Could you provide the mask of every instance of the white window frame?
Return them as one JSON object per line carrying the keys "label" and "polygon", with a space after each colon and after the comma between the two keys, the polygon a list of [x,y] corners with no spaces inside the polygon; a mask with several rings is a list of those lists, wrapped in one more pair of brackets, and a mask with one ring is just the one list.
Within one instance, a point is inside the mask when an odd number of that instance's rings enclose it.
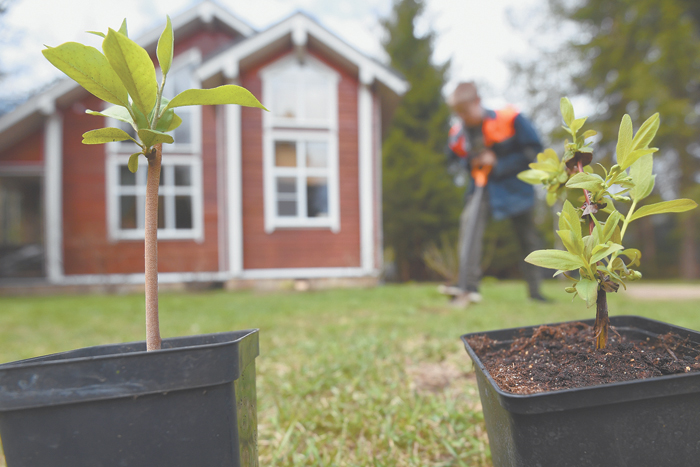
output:
{"label": "white window frame", "polygon": [[[191,169],[191,187],[171,187],[160,185],[159,194],[166,197],[165,208],[165,219],[170,225],[158,230],[158,239],[194,240],[201,243],[204,239],[203,216],[202,141],[202,125],[201,108],[197,106],[189,107],[192,114],[190,143],[163,144],[163,167],[175,165],[188,165]],[[135,229],[121,229],[120,222],[119,197],[132,189],[124,190],[119,183],[119,166],[127,164],[130,155],[141,150],[134,143],[128,142],[107,143],[106,172],[107,187],[106,194],[108,237],[110,241],[133,240],[144,240],[144,232],[142,226]],[[192,229],[174,229],[174,198],[175,194],[186,194],[192,196]],[[202,59],[200,49],[193,48],[175,57],[169,74],[185,67],[191,68],[191,88],[201,88],[201,82],[197,77],[195,69]],[[143,222],[144,213],[145,185],[136,188],[137,202],[137,226]],[[139,162],[140,167],[136,175],[142,178],[147,170],[147,161],[141,156]],[[118,121],[106,118],[106,126],[118,127]],[[161,69],[156,69],[159,81]],[[162,169],[161,176],[166,174]],[[169,196],[173,201],[167,201]],[[165,96],[171,98],[175,96]]]}
{"label": "white window frame", "polygon": [[[263,151],[265,231],[271,233],[277,229],[292,228],[327,228],[336,233],[340,231],[338,120],[338,85],[340,77],[336,71],[309,55],[305,56],[302,66],[295,55],[291,55],[264,68],[260,73],[263,91],[263,101],[272,109],[273,79],[288,73],[295,68],[306,67],[305,71],[321,74],[328,82],[328,119],[314,119],[304,118],[302,93],[298,92],[297,108],[302,110],[299,118],[286,118],[274,116],[272,112],[263,114]],[[307,217],[306,188],[303,183],[307,177],[326,177],[328,181],[328,215],[323,217]],[[277,216],[277,189],[275,180],[277,176],[288,176],[297,178],[297,216]],[[306,142],[326,142],[328,150],[327,168],[307,168],[299,151],[300,145]],[[275,167],[275,141],[292,141],[297,143],[297,167]],[[303,86],[303,82],[297,81],[298,86]]]}
{"label": "white window frame", "polygon": [[[158,228],[158,239],[193,239],[199,242],[203,241],[202,172],[201,158],[197,156],[170,155],[163,158],[161,174],[165,181],[159,188],[159,196],[165,196],[164,204],[166,228]],[[145,179],[147,168],[146,160],[141,161],[140,168],[136,174],[138,180],[144,183],[133,186],[123,186],[119,184],[120,167],[127,165],[129,156],[123,155],[109,157],[107,176],[108,185],[111,190],[111,196],[108,196],[108,220],[110,239],[114,241],[123,240],[144,240],[145,197],[146,193]],[[175,209],[174,198],[178,195],[186,195],[192,197],[192,229],[178,229],[174,228],[175,216]],[[137,227],[133,229],[121,229],[120,223],[119,197],[122,195],[133,195],[137,196],[136,207],[136,215]],[[174,180],[168,180],[173,171],[165,169],[177,165],[190,166],[191,186],[174,186]]]}
{"label": "white window frame", "polygon": [[[307,131],[274,130],[265,133],[264,148],[265,227],[267,232],[273,231],[277,228],[329,228],[334,232],[338,232],[340,228],[339,204],[338,145],[336,134]],[[307,217],[307,201],[305,180],[310,177],[325,177],[328,182],[328,215],[323,217]],[[297,216],[278,216],[277,211],[277,192],[276,178],[282,176],[296,179],[297,197]],[[328,152],[327,167],[306,167],[304,159],[300,149],[305,142],[323,142],[327,144]],[[295,142],[297,146],[297,167],[275,167],[275,141],[286,141]]]}

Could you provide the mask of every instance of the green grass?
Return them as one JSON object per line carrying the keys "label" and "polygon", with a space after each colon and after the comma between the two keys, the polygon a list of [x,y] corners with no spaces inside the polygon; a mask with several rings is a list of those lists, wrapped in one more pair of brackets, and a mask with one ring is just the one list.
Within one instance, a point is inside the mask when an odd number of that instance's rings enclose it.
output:
{"label": "green grass", "polygon": [[[163,337],[259,327],[261,354],[257,360],[257,376],[260,466],[491,466],[490,455],[471,364],[458,337],[462,334],[475,331],[593,317],[594,309],[587,309],[578,298],[573,304],[558,282],[546,283],[544,292],[556,301],[545,305],[526,301],[524,283],[487,281],[483,288],[484,302],[464,310],[454,310],[431,284],[392,285],[360,290],[335,290],[300,293],[214,292],[161,294],[160,306]],[[144,339],[142,295],[122,296],[66,296],[39,298],[0,298],[0,363],[85,346]],[[697,329],[700,325],[697,301],[678,301],[667,307],[661,302],[638,302],[619,294],[610,297],[611,314],[637,314]]]}

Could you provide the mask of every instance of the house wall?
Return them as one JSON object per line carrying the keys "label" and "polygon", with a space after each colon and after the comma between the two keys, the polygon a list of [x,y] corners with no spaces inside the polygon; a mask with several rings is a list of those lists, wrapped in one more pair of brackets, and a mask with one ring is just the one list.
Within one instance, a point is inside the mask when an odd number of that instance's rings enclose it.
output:
{"label": "house wall", "polygon": [[[87,146],[81,143],[84,132],[100,127],[104,123],[101,119],[84,113],[85,108],[98,109],[103,104],[96,98],[90,96],[63,112],[64,135],[63,140],[63,205],[64,271],[66,275],[81,274],[123,274],[144,272],[143,240],[110,241],[108,237],[106,203],[106,145]],[[205,105],[202,109],[203,134],[202,140],[203,214],[204,234],[203,241],[187,240],[159,240],[159,272],[213,272],[219,269],[218,253],[217,160],[215,107]],[[231,38],[221,33],[213,31],[205,31],[194,34],[175,46],[177,53],[198,46],[203,56],[218,48]],[[145,160],[141,159],[140,170],[148,170]]]}
{"label": "house wall", "polygon": [[43,163],[43,152],[44,138],[43,129],[39,128],[34,132],[6,149],[0,151],[0,167],[9,167],[30,165],[31,166]]}
{"label": "house wall", "polygon": [[[248,108],[242,108],[242,136],[243,269],[345,267],[360,267],[360,225],[359,202],[358,161],[358,79],[314,52],[314,57],[322,61],[337,71],[341,78],[339,82],[338,102],[340,226],[340,231],[335,233],[328,229],[279,229],[267,234],[264,228],[262,112]],[[258,74],[262,68],[284,57],[285,53],[242,73],[241,84],[257,96],[262,96],[262,83]]]}

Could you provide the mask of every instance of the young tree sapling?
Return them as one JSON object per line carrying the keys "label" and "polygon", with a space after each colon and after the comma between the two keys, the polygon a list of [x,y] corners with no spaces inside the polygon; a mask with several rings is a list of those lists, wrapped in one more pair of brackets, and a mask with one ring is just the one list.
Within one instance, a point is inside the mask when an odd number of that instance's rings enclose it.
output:
{"label": "young tree sapling", "polygon": [[[579,134],[587,118],[575,118],[573,106],[567,97],[563,97],[560,104],[565,129],[573,139],[565,142],[563,158],[559,159],[555,151],[549,148],[537,156],[537,162],[530,164],[530,170],[523,171],[518,176],[521,180],[534,185],[543,184],[547,190],[547,201],[550,206],[565,193],[565,188],[582,190],[581,206],[576,208],[567,199],[559,216],[558,233],[566,250],[551,249],[534,251],[524,259],[531,264],[556,270],[555,276],[562,273],[574,283],[565,290],[581,297],[589,307],[596,303],[596,317],[594,328],[597,349],[606,348],[609,327],[607,293],[615,292],[628,281],[640,280],[642,274],[634,268],[640,265],[641,253],[638,249],[625,248],[622,243],[629,224],[633,221],[652,214],[685,212],[698,206],[691,199],[680,199],[647,205],[637,208],[638,203],[649,196],[654,186],[653,155],[658,149],[648,147],[660,126],[658,112],[646,120],[634,135],[631,117],[625,114],[620,125],[616,150],[617,163],[608,170],[600,164],[604,176],[595,173],[591,167],[593,149],[587,139],[597,134],[592,129]],[[616,209],[615,202],[631,202],[626,215]],[[579,271],[579,278],[571,277],[566,271]],[[581,227],[582,222],[586,228],[584,236]]]}
{"label": "young tree sapling", "polygon": [[158,307],[157,238],[158,212],[158,197],[163,143],[173,143],[175,139],[169,133],[177,128],[183,121],[173,110],[178,107],[200,105],[234,104],[267,110],[247,89],[234,85],[226,85],[211,89],[188,89],[169,99],[163,95],[167,76],[173,60],[174,41],[172,25],[168,16],[165,28],[158,41],[156,53],[162,76],[160,85],[157,80],[156,69],[147,51],[129,38],[125,19],[117,32],[110,28],[107,33],[90,32],[103,38],[102,52],[93,47],[74,42],[68,42],[56,47],[48,47],[41,52],[51,63],[96,97],[113,105],[101,111],[86,110],[89,114],[115,119],[129,124],[135,132],[134,138],[121,128],[102,128],[86,132],[83,136],[83,144],[101,144],[120,141],[132,141],[139,146],[140,151],[131,155],[128,162],[128,169],[136,173],[140,156],[144,156],[148,163],[145,209],[145,273],[146,333],[147,351],[160,349],[161,341],[159,328]]}

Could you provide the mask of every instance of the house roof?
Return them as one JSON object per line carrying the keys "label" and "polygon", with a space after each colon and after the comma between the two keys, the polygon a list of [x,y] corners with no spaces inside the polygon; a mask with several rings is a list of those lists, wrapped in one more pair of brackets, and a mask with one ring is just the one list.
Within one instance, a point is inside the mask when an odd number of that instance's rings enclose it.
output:
{"label": "house roof", "polygon": [[387,127],[394,110],[401,97],[409,88],[408,82],[397,72],[362,53],[326,29],[306,13],[298,12],[265,30],[252,35],[209,58],[198,68],[197,73],[204,84],[212,84],[220,80],[228,81],[238,79],[239,72],[253,64],[258,63],[280,51],[288,49],[291,45],[302,55],[305,48],[313,48],[357,77],[362,84],[374,86],[382,101],[382,129]]}
{"label": "house roof", "polygon": [[[309,46],[322,53],[357,76],[361,84],[374,85],[382,101],[382,120],[387,123],[400,98],[408,89],[409,85],[402,77],[388,67],[366,56],[324,28],[316,21],[306,14],[298,12],[263,31],[257,32],[250,26],[210,0],[205,0],[172,20],[175,37],[181,38],[203,27],[217,26],[242,35],[244,39],[207,58],[196,72],[205,85],[217,79],[231,80],[236,78],[240,70],[272,54],[291,43],[299,50]],[[38,127],[56,108],[67,107],[87,93],[73,80],[62,79],[44,91],[37,94],[10,112],[0,117],[0,149],[8,147]],[[137,42],[151,53],[155,49],[162,29],[155,29],[138,38]]]}

